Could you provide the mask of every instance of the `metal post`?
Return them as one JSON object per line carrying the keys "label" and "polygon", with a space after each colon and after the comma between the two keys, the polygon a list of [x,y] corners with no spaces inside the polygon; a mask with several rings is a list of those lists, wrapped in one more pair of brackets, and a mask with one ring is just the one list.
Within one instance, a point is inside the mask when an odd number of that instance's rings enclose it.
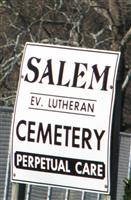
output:
{"label": "metal post", "polygon": [[11,200],[18,200],[19,186],[19,184],[17,183],[12,183],[12,187]]}
{"label": "metal post", "polygon": [[27,185],[26,187],[25,200],[30,200],[31,190],[32,186],[31,185]]}
{"label": "metal post", "polygon": [[101,196],[99,192],[97,195],[97,200],[101,200]]}
{"label": "metal post", "polygon": [[100,198],[100,200],[110,200],[110,196],[108,195],[103,195],[103,198]]}
{"label": "metal post", "polygon": [[130,152],[129,159],[128,172],[128,179],[130,179],[131,177],[131,140],[130,142]]}
{"label": "metal post", "polygon": [[121,120],[122,112],[121,107],[122,103],[121,98],[121,90],[122,74],[122,70],[121,61],[120,63],[116,84],[116,95],[114,107],[113,118],[112,130],[111,141],[111,172],[110,170],[111,178],[111,194],[110,196],[111,200],[116,200],[117,198],[117,187],[118,169],[118,162],[119,150],[119,146],[120,140],[119,142]]}
{"label": "metal post", "polygon": [[25,200],[25,191],[26,185],[17,183],[12,183],[12,189],[11,200]]}
{"label": "metal post", "polygon": [[47,198],[47,200],[51,200],[52,188],[50,187],[48,187]]}
{"label": "metal post", "polygon": [[19,187],[18,196],[18,200],[25,200],[26,186],[25,184],[21,184],[20,182]]}
{"label": "metal post", "polygon": [[70,190],[68,189],[66,189],[65,196],[65,200],[69,200],[69,198]]}
{"label": "metal post", "polygon": [[85,200],[85,191],[82,191],[81,200]]}
{"label": "metal post", "polygon": [[9,183],[10,171],[10,159],[11,145],[12,141],[11,140],[11,133],[10,135],[9,142],[8,153],[7,162],[6,169],[5,184],[4,189],[4,193],[3,200],[7,200],[8,198]]}

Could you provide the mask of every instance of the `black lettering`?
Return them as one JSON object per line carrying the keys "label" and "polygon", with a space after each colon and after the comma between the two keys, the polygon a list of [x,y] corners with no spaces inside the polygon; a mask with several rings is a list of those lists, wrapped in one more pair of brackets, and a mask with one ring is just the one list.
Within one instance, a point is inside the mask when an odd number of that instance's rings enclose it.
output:
{"label": "black lettering", "polygon": [[35,105],[35,102],[34,104],[35,100],[35,96],[32,96],[31,99],[31,105]]}
{"label": "black lettering", "polygon": [[101,90],[103,90],[107,91],[107,83],[109,70],[110,66],[106,66],[104,70],[100,76],[97,66],[97,64],[92,66],[93,69],[91,81],[90,85],[88,89],[93,89],[92,83],[93,85],[93,80],[94,74],[97,82],[97,84],[103,75],[103,81],[102,85]]}
{"label": "black lettering", "polygon": [[80,65],[82,64],[86,69],[87,71],[87,64],[83,63],[75,63],[75,68],[73,82],[72,87],[82,88],[86,88],[85,87],[86,82],[84,82],[84,84],[80,86],[76,85],[78,84],[78,79],[79,77],[83,77],[85,74],[85,72],[84,71],[80,71]]}
{"label": "black lettering", "polygon": [[82,134],[82,148],[85,148],[85,143],[87,145],[89,149],[92,149],[89,141],[91,138],[92,134],[90,129],[84,128],[83,127]]}
{"label": "black lettering", "polygon": [[36,60],[37,64],[38,63],[42,60],[39,58],[35,57],[31,57],[28,61],[27,65],[30,70],[34,73],[34,76],[32,80],[29,79],[28,74],[28,72],[26,75],[24,80],[31,83],[35,82],[38,78],[39,74],[39,71],[37,67],[32,64],[32,60]]}
{"label": "black lettering", "polygon": [[18,122],[16,129],[16,134],[19,140],[24,141],[25,141],[26,136],[25,138],[25,136],[21,136],[19,132],[19,129],[22,124],[26,125],[26,121],[24,120],[22,120]]}
{"label": "black lettering", "polygon": [[54,138],[54,144],[57,145],[61,145],[61,142],[58,141],[58,138],[61,137],[62,134],[60,133],[58,133],[58,129],[61,129],[63,127],[60,125],[55,125]]}
{"label": "black lettering", "polygon": [[48,124],[47,128],[45,132],[45,133],[44,135],[43,124],[41,123],[39,123],[38,131],[37,142],[41,141],[40,140],[40,135],[42,137],[43,143],[45,143],[47,139],[48,136],[49,138],[49,144],[52,144],[51,130],[51,124]]}
{"label": "black lettering", "polygon": [[76,135],[76,131],[80,131],[80,128],[76,127],[73,127],[72,138],[72,147],[80,148],[79,147],[81,146],[78,144],[76,144],[76,139],[78,139],[79,141],[80,136],[78,135]]}
{"label": "black lettering", "polygon": [[71,130],[71,126],[65,126],[63,127],[66,131],[65,140],[65,146],[68,146],[69,138],[68,140],[69,136],[69,130]]}
{"label": "black lettering", "polygon": [[79,111],[78,106],[79,108],[79,103],[80,102],[76,101],[75,102],[74,110],[75,110]]}
{"label": "black lettering", "polygon": [[33,127],[31,126],[35,126],[36,123],[31,121],[30,120],[28,127],[28,139],[26,139],[30,142],[34,142],[35,140],[36,139],[32,138],[32,134],[36,133],[35,132],[35,130],[31,128]]}
{"label": "black lettering", "polygon": [[[42,79],[46,77],[48,77],[49,81],[48,84],[50,84],[54,85],[53,77],[52,66],[52,60],[50,59],[48,60],[47,61],[47,65],[42,76],[40,81],[38,82],[41,83],[42,83]],[[47,72],[46,73],[46,71],[47,71]]]}
{"label": "black lettering", "polygon": [[95,128],[94,130],[97,140],[97,150],[100,150],[100,142],[104,133],[105,133],[105,130],[101,130],[103,131],[99,134],[101,135],[99,135],[97,130]]}
{"label": "black lettering", "polygon": [[58,81],[57,85],[66,86],[68,87],[70,82],[70,79],[67,83],[63,84],[62,82],[63,78],[64,67],[66,62],[64,61],[60,61],[60,68],[59,72]]}

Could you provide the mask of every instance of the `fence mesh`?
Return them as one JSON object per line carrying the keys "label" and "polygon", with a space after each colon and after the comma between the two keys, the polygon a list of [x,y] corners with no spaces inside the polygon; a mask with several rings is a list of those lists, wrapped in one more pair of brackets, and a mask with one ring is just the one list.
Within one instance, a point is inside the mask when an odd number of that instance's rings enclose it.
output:
{"label": "fence mesh", "polygon": [[[4,107],[0,107],[0,200],[10,200],[11,198],[11,187],[10,176],[8,168],[8,156],[9,142],[10,134],[11,120],[13,109],[11,108]],[[84,193],[80,191],[69,190],[58,188],[53,187],[30,185],[28,192],[28,196],[26,193],[26,197],[25,200],[101,200],[105,199],[103,195],[98,194],[94,193],[90,193],[86,192]],[[118,174],[117,195],[117,200],[121,200],[123,199],[124,187],[124,180],[127,176],[128,178],[129,166],[129,162],[131,143],[131,134],[121,133],[120,136],[120,142],[119,163]],[[6,189],[6,193],[4,193],[4,189]]]}
{"label": "fence mesh", "polygon": [[[7,162],[8,156],[9,142],[10,134],[11,118],[13,109],[12,108],[8,108],[4,107],[5,108],[0,108],[0,199],[2,200],[4,197],[4,191],[6,180],[5,182],[6,178]],[[11,190],[10,184],[6,186],[9,188],[9,189],[7,197],[9,197],[8,199],[10,199],[10,194]]]}

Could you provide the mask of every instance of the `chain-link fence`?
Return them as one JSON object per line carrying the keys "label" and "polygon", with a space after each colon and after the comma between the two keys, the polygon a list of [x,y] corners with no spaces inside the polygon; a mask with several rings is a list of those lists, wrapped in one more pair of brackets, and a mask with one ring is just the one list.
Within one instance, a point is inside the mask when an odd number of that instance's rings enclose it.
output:
{"label": "chain-link fence", "polygon": [[[9,147],[10,130],[11,122],[11,118],[13,110],[12,108],[6,107],[1,107],[0,110],[0,163],[0,199],[3,200],[10,200],[11,198],[11,189],[12,185],[10,181],[10,177],[9,158],[9,151],[8,153]],[[91,193],[79,191],[70,190],[52,187],[41,186],[31,185],[27,185],[26,188],[25,200],[104,200],[106,196],[99,194],[95,193]],[[119,162],[118,174],[117,193],[117,200],[121,200],[123,199],[124,189],[124,179],[128,177],[129,177],[130,171],[130,160],[131,154],[130,156],[131,142],[131,134],[124,133],[120,133],[120,141]]]}

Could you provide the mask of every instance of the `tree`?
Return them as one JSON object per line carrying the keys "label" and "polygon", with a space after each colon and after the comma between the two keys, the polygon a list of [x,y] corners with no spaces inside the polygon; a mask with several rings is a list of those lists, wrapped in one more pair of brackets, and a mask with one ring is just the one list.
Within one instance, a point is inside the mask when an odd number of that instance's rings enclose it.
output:
{"label": "tree", "polygon": [[131,4],[125,0],[99,0],[101,1],[93,0],[73,0],[71,1],[61,0],[2,0],[0,2],[0,77],[0,105],[5,106],[13,106],[15,99],[22,53],[25,42],[31,42],[50,43],[64,45],[101,49],[121,51],[122,56],[121,57],[122,84],[121,88],[122,98],[122,125],[121,130],[126,131],[131,131],[131,127],[130,123],[131,119],[131,108],[130,104],[131,100],[131,81],[130,83],[131,69],[130,67],[131,63],[130,53],[131,47]]}
{"label": "tree", "polygon": [[68,2],[64,0],[56,0],[52,1],[48,0],[30,0],[26,1],[14,0],[3,1],[0,2],[0,80],[1,89],[0,96],[0,105],[5,105],[12,106],[15,99],[22,53],[25,42],[27,41],[45,43],[51,43],[63,45],[78,46],[82,47],[104,49],[121,51],[122,55],[121,66],[123,77],[122,91],[123,99],[123,125],[122,130],[130,131],[131,127],[130,123],[131,117],[131,109],[129,105],[131,100],[131,83],[129,82],[131,74],[131,70],[130,65],[131,61],[130,54],[131,47],[130,43],[131,35],[131,3],[123,0],[103,0],[99,1],[91,0],[83,0],[79,1],[75,0]]}
{"label": "tree", "polygon": [[124,182],[125,182],[125,193],[123,197],[123,200],[130,200],[131,198],[131,179],[128,180],[127,178]]}
{"label": "tree", "polygon": [[0,51],[0,82],[1,88],[0,101],[0,105],[13,105],[15,99],[18,80],[19,70],[23,47],[26,41],[46,43],[50,43],[91,48],[114,50],[122,51],[123,56],[123,69],[125,80],[122,85],[123,97],[123,108],[124,120],[128,122],[127,117],[131,118],[129,115],[129,99],[130,89],[126,90],[129,82],[131,71],[129,66],[131,61],[129,54],[130,50],[131,22],[130,16],[131,10],[131,6],[128,1],[116,0],[97,1],[89,0],[74,1],[68,2],[64,0],[56,0],[52,1],[46,0],[30,0],[26,1],[14,0],[6,1],[2,0],[0,4],[0,44],[1,42]]}

